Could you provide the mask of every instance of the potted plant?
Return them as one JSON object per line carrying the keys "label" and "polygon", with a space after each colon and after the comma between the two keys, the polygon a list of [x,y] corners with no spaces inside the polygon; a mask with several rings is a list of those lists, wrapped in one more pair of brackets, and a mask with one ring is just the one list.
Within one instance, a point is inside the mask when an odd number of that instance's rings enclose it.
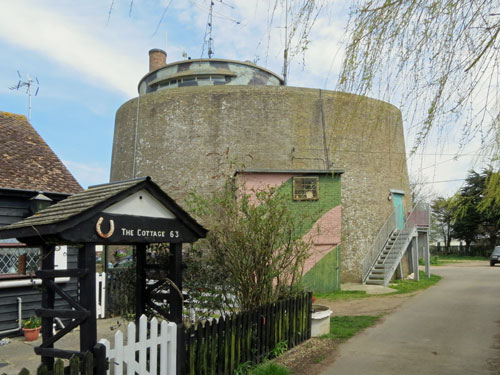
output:
{"label": "potted plant", "polygon": [[23,330],[26,341],[34,341],[38,339],[39,334],[41,327],[41,318],[36,316],[31,316],[30,318],[26,320],[22,320],[22,330]]}

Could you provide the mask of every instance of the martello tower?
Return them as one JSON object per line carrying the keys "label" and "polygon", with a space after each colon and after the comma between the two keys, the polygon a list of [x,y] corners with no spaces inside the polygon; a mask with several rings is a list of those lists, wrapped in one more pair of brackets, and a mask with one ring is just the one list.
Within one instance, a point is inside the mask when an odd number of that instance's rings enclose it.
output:
{"label": "martello tower", "polygon": [[123,104],[116,114],[111,173],[111,181],[150,175],[175,199],[181,201],[191,189],[211,191],[220,187],[221,180],[213,177],[230,173],[228,159],[241,163],[246,168],[256,170],[329,170],[333,168],[343,168],[342,185],[342,276],[344,281],[361,281],[360,263],[382,224],[393,208],[388,198],[391,188],[406,192],[407,207],[409,204],[409,188],[401,114],[393,105],[377,100],[350,94],[325,90],[284,86],[282,78],[270,71],[251,63],[217,59],[185,60],[167,64],[165,51],[150,50],[150,70],[139,82],[139,96]]}

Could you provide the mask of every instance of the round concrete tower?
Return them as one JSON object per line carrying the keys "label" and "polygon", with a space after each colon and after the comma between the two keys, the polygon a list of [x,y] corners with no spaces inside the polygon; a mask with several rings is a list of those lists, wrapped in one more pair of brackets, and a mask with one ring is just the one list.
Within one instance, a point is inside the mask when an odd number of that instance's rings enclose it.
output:
{"label": "round concrete tower", "polygon": [[392,105],[378,100],[340,92],[283,86],[283,80],[274,73],[250,63],[215,59],[187,60],[169,64],[164,63],[157,57],[152,69],[139,83],[139,96],[122,105],[116,115],[111,172],[111,181],[150,175],[175,199],[181,201],[191,189],[212,191],[220,187],[221,180],[216,177],[231,172],[229,160],[239,163],[238,168],[257,170],[328,170],[336,168],[345,170],[341,180],[342,192],[342,281],[361,281],[360,265],[380,227],[393,209],[392,202],[388,200],[391,189],[405,192],[406,208],[410,205],[409,188],[401,113]]}

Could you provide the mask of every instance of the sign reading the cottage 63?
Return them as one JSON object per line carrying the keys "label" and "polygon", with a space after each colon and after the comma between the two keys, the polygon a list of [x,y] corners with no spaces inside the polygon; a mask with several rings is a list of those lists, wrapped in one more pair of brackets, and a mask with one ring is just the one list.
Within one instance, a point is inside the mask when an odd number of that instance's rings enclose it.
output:
{"label": "sign reading the cottage 63", "polygon": [[94,233],[92,241],[103,244],[121,243],[125,244],[132,243],[160,243],[164,242],[177,243],[195,241],[194,234],[187,228],[176,218],[169,219],[165,218],[156,218],[137,216],[102,213],[80,225],[65,232],[64,235],[70,237],[72,241],[78,240],[79,233],[90,232]]}

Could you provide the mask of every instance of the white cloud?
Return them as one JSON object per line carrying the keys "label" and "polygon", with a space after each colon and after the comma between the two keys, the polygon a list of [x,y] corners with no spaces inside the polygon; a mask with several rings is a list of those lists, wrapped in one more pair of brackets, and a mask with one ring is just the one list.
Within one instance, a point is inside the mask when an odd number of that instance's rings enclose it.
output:
{"label": "white cloud", "polygon": [[63,69],[68,69],[82,75],[83,80],[90,80],[95,84],[117,90],[128,96],[136,94],[137,72],[144,71],[144,67],[133,54],[128,54],[120,45],[110,44],[111,38],[102,38],[103,26],[96,27],[97,20],[92,17],[88,18],[73,16],[69,16],[53,4],[51,10],[44,9],[39,2],[23,0],[19,1],[0,2],[0,39],[22,49],[27,49],[42,55],[58,64]]}
{"label": "white cloud", "polygon": [[98,184],[107,183],[109,180],[109,166],[107,165],[105,166],[100,164],[94,163],[81,163],[67,160],[63,160],[63,162],[80,184],[85,188],[89,186]]}

